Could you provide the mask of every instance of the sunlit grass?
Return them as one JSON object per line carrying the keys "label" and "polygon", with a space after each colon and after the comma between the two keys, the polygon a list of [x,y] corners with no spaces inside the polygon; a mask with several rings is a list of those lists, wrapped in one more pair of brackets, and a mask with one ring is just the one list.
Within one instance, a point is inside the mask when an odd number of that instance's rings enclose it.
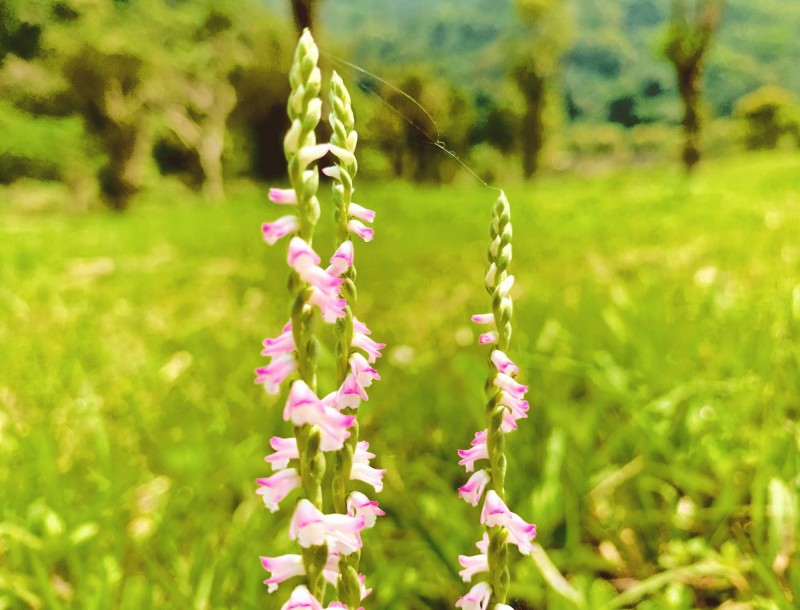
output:
{"label": "sunlit grass", "polygon": [[[583,178],[546,178],[534,186],[509,188],[514,224],[517,324],[512,349],[530,386],[531,416],[510,439],[509,494],[517,512],[539,524],[539,541],[594,610],[620,589],[643,608],[709,608],[735,597],[757,608],[792,607],[786,596],[800,594],[797,542],[800,282],[800,159],[768,154],[715,162],[690,181],[671,169]],[[260,241],[259,225],[277,214],[253,188],[240,188],[226,206],[212,207],[151,194],[128,215],[0,214],[0,608],[279,608],[283,597],[267,595],[257,555],[289,552],[286,510],[271,516],[253,494],[270,434],[288,431],[274,403],[252,381],[262,337],[273,334],[289,315],[283,246],[271,249]],[[375,592],[368,607],[396,609],[449,608],[461,590],[456,560],[478,537],[473,510],[454,496],[463,478],[454,456],[480,424],[485,357],[467,317],[488,308],[482,283],[490,206],[496,194],[479,187],[417,187],[363,182],[357,200],[378,210],[377,240],[358,249],[359,312],[389,348],[380,366],[383,378],[360,417],[383,467],[390,467],[381,501],[390,516],[366,535],[364,566]],[[531,561],[515,560],[516,609],[572,607],[552,595]],[[330,233],[323,231],[317,247],[330,250]]]}

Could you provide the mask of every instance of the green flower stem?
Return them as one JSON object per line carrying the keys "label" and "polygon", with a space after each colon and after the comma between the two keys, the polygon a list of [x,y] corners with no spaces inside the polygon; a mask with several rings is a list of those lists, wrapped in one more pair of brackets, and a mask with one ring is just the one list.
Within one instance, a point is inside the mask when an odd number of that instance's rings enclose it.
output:
{"label": "green flower stem", "polygon": [[[348,220],[348,209],[352,200],[353,188],[353,178],[357,171],[354,153],[357,139],[349,94],[341,78],[334,72],[331,80],[329,99],[332,110],[329,116],[329,122],[332,130],[331,145],[345,149],[352,153],[352,162],[341,160],[337,161],[338,175],[332,187],[337,243],[337,248],[350,239],[347,226]],[[349,360],[353,335],[353,313],[357,304],[356,273],[354,267],[350,266],[342,276],[344,280],[341,291],[342,297],[346,300],[345,316],[337,321],[335,328],[337,339],[336,353],[337,365],[337,377],[340,386],[345,380],[350,370]],[[336,511],[342,513],[346,512],[346,492],[355,449],[358,439],[358,428],[355,424],[342,450],[337,452],[334,464],[334,504]],[[345,412],[354,412],[351,408]]]}
{"label": "green flower stem", "polygon": [[[510,206],[502,191],[494,206],[490,233],[491,241],[488,252],[490,270],[487,276],[486,287],[492,299],[492,309],[498,335],[498,342],[496,348],[505,352],[508,347],[512,332],[511,319],[513,312],[512,300],[508,295],[508,269],[512,256],[511,242],[512,232],[510,217]],[[506,407],[499,404],[501,391],[497,388],[494,382],[498,373],[490,358],[489,363],[490,370],[485,387],[487,398],[485,417],[487,429],[487,449],[491,473],[491,486],[501,499],[505,500],[504,484],[507,464],[505,453],[505,435],[501,428]],[[506,602],[510,577],[508,566],[508,557],[506,541],[508,533],[504,527],[486,527],[489,538],[488,562],[489,566],[489,580],[492,587],[492,595],[489,606]]]}
{"label": "green flower stem", "polygon": [[[287,112],[292,124],[284,140],[284,151],[288,164],[289,177],[298,201],[299,236],[310,245],[321,212],[316,195],[319,183],[319,176],[316,167],[308,169],[309,162],[303,154],[303,149],[316,145],[315,129],[321,117],[321,101],[319,97],[321,82],[320,72],[317,66],[318,51],[309,31],[305,29],[297,45],[290,74],[291,92],[287,106]],[[312,290],[293,270],[289,279],[289,290],[295,299],[292,309],[292,331],[296,346],[299,376],[313,391],[317,392],[316,375],[319,346],[315,331],[315,314],[308,300]],[[320,429],[307,425],[294,428],[300,460],[299,471],[303,488],[308,499],[321,511],[323,506],[322,483],[326,467],[326,460],[320,448]],[[302,554],[309,592],[319,600],[324,599],[325,585],[323,570],[328,557],[327,545],[304,548]]]}
{"label": "green flower stem", "polygon": [[[330,144],[347,150],[353,155],[347,160],[338,160],[338,177],[332,186],[337,242],[337,248],[350,239],[348,228],[349,208],[353,193],[353,178],[358,170],[355,155],[357,135],[354,129],[355,122],[349,94],[340,76],[335,71],[331,77],[329,99],[332,110],[328,118],[332,132]],[[344,280],[340,294],[346,300],[345,317],[338,320],[335,327],[337,338],[336,351],[338,380],[340,387],[351,370],[349,362],[353,332],[353,317],[357,302],[356,273],[354,266],[350,266],[342,276]],[[346,500],[353,458],[359,438],[359,427],[357,421],[350,429],[350,435],[341,450],[335,454],[332,480],[334,508],[339,513],[347,513]],[[360,552],[341,557],[338,585],[339,600],[348,606],[349,610],[356,610],[360,605],[360,584],[358,580],[358,568],[360,561]],[[354,409],[347,408],[342,411],[348,414],[356,413]]]}

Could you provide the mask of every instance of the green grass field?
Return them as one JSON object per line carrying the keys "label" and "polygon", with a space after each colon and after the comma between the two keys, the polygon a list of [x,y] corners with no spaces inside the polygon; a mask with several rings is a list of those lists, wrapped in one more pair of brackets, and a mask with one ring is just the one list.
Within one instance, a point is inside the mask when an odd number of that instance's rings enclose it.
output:
{"label": "green grass field", "polygon": [[[781,154],[712,161],[690,182],[671,167],[587,178],[545,178],[534,186],[508,189],[514,220],[515,330],[511,349],[530,388],[531,416],[509,440],[508,493],[512,509],[539,525],[538,541],[590,610],[632,607],[647,609],[792,609],[800,602],[800,561],[797,556],[800,485],[800,157]],[[260,223],[281,215],[256,189],[241,187],[223,207],[152,196],[128,214],[26,214],[0,209],[0,608],[100,609],[278,609],[289,588],[268,596],[258,556],[294,552],[286,534],[290,503],[272,516],[255,495],[255,479],[270,472],[263,460],[271,434],[288,434],[279,403],[252,383],[263,337],[274,336],[289,314],[284,243],[270,249],[260,239]],[[364,568],[374,592],[364,606],[384,610],[445,609],[467,589],[457,576],[457,554],[471,552],[479,533],[478,511],[457,498],[454,490],[466,479],[455,454],[481,425],[486,353],[468,316],[489,309],[482,283],[493,192],[479,187],[425,187],[362,183],[357,201],[378,210],[375,242],[357,246],[359,315],[389,347],[378,366],[383,377],[360,412],[362,432],[388,473],[380,502],[389,515],[365,535]],[[547,583],[538,564],[513,552],[512,602],[516,610],[576,608]],[[325,211],[318,249],[331,250],[330,222]],[[330,371],[333,355],[322,353],[322,368]]]}

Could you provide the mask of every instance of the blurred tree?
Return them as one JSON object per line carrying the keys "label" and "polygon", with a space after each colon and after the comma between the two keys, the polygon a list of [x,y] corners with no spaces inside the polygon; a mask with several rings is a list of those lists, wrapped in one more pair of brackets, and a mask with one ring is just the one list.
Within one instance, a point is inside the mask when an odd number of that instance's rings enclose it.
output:
{"label": "blurred tree", "polygon": [[40,51],[42,31],[42,26],[34,20],[29,20],[23,8],[20,7],[18,2],[14,0],[4,0],[0,5],[0,62],[8,55],[12,54],[22,59],[31,59]]}
{"label": "blurred tree", "polygon": [[55,65],[61,72],[68,85],[70,107],[82,117],[86,132],[92,134],[105,160],[98,174],[101,191],[109,207],[120,212],[128,207],[132,196],[141,188],[151,149],[153,130],[153,110],[162,92],[155,79],[158,66],[164,65],[162,40],[157,25],[164,22],[163,5],[157,0],[139,0],[135,7],[109,0],[73,0],[58,3],[62,14],[67,10],[72,17],[61,23],[53,23],[46,31],[48,49]]}
{"label": "blurred tree", "polygon": [[316,17],[319,0],[290,0],[294,20],[298,34],[301,34],[306,27],[316,34],[314,27],[317,21]]}
{"label": "blurred tree", "polygon": [[503,153],[510,153],[515,145],[515,139],[517,122],[513,112],[510,108],[500,105],[495,99],[482,92],[477,95],[473,104],[476,114],[476,119],[471,126],[469,132],[469,142],[470,146],[486,142]]}
{"label": "blurred tree", "polygon": [[524,108],[520,128],[523,173],[526,178],[532,177],[539,168],[545,137],[545,110],[548,90],[557,71],[562,54],[568,46],[570,37],[566,10],[563,0],[514,0],[522,30],[522,42],[516,50],[513,68],[513,77],[524,99]]}
{"label": "blurred tree", "polygon": [[701,83],[703,66],[713,38],[721,18],[725,0],[672,0],[672,12],[663,53],[673,65],[684,110],[682,122],[684,137],[682,149],[682,159],[686,169],[689,173],[700,160],[702,153],[700,144],[702,125]]}
{"label": "blurred tree", "polygon": [[102,50],[88,42],[73,53],[64,64],[64,74],[71,87],[76,108],[82,117],[87,131],[95,137],[105,156],[105,162],[99,173],[101,190],[111,208],[120,212],[128,207],[131,197],[142,187],[144,166],[150,150],[152,132],[148,105],[149,101],[143,74],[147,69],[146,61],[123,50],[114,51]]}
{"label": "blurred tree", "polygon": [[774,85],[761,87],[740,99],[736,105],[734,115],[741,124],[745,147],[750,150],[763,149],[776,149],[786,138],[792,138],[800,147],[800,107],[792,93]]}
{"label": "blurred tree", "polygon": [[[378,138],[380,148],[389,160],[392,172],[397,177],[406,177],[416,181],[440,182],[452,179],[456,165],[445,164],[449,157],[442,147],[459,155],[465,154],[468,147],[473,110],[466,97],[458,90],[432,75],[428,66],[419,66],[410,71],[397,88],[371,82],[368,86],[369,93],[381,98],[386,106],[382,111],[374,115],[368,123],[365,138]],[[442,135],[446,135],[446,141],[439,140]]]}
{"label": "blurred tree", "polygon": [[163,81],[168,93],[163,105],[166,123],[187,150],[196,156],[201,173],[201,184],[204,195],[211,201],[221,201],[224,197],[223,174],[223,156],[228,118],[234,109],[237,101],[236,91],[230,80],[237,67],[250,63],[252,57],[242,24],[236,23],[237,15],[247,15],[227,2],[218,2],[213,5],[205,4],[188,5],[182,12],[180,30],[170,54],[174,58],[173,69]]}

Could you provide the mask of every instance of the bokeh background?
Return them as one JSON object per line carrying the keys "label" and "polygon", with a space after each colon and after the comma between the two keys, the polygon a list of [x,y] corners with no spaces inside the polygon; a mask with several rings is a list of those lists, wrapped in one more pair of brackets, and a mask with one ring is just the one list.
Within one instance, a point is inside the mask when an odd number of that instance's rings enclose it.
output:
{"label": "bokeh background", "polygon": [[[455,455],[481,426],[486,355],[468,318],[489,306],[482,284],[491,205],[497,194],[481,183],[504,187],[513,206],[516,316],[512,352],[530,389],[531,415],[509,439],[508,499],[516,512],[537,523],[546,560],[514,556],[511,595],[515,609],[788,610],[800,604],[799,499],[800,291],[800,4],[775,0],[682,0],[352,1],[3,0],[0,11],[0,609],[279,609],[289,589],[268,595],[258,556],[293,552],[287,537],[289,510],[269,514],[254,492],[271,436],[290,432],[280,416],[282,403],[252,383],[263,337],[275,335],[289,315],[284,247],[263,244],[259,224],[280,214],[265,202],[267,185],[287,186],[282,151],[288,71],[298,26],[310,24],[322,50],[323,70],[339,70],[352,91],[360,139],[359,203],[378,210],[375,242],[357,247],[359,315],[387,345],[377,383],[360,412],[363,434],[388,472],[380,502],[389,515],[366,534],[362,565],[374,592],[364,606],[389,610],[448,609],[464,591],[456,558],[479,538],[478,511],[455,497],[465,477]],[[332,213],[323,188],[323,216],[316,245],[332,245]],[[329,349],[321,355],[323,382],[333,367]]]}

